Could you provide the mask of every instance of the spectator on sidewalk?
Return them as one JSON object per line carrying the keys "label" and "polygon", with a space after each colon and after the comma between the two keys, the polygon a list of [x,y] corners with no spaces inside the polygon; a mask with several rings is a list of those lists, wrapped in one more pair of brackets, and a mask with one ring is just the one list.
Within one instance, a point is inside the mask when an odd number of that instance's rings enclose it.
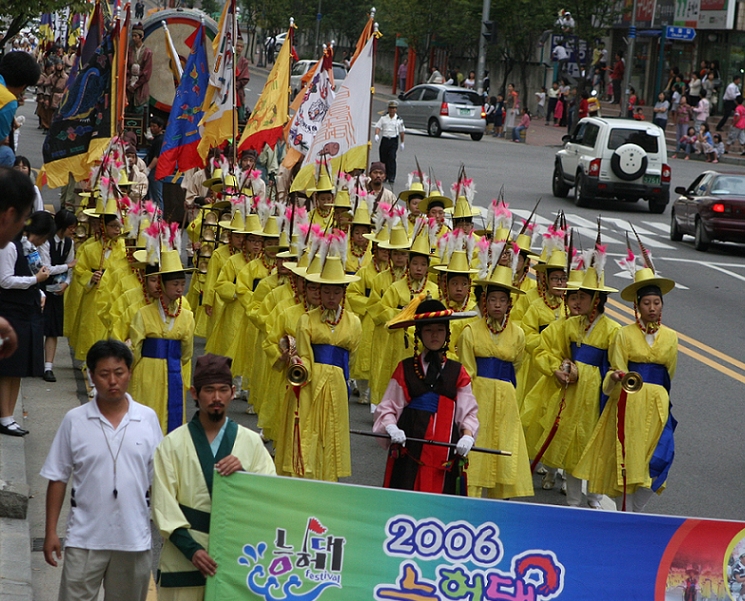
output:
{"label": "spectator on sidewalk", "polygon": [[739,75],[735,75],[732,82],[726,87],[723,97],[723,115],[716,127],[716,131],[721,132],[726,124],[729,117],[734,111],[736,106],[736,98],[741,95],[740,88],[741,77]]}
{"label": "spectator on sidewalk", "polygon": [[704,123],[699,126],[697,140],[695,144],[696,151],[706,155],[706,162],[718,163],[715,152],[713,139],[711,133],[710,133],[708,124]]}
{"label": "spectator on sidewalk", "polygon": [[398,68],[397,74],[398,82],[398,92],[406,92],[406,84],[408,68],[408,57],[405,57],[401,63]]}
{"label": "spectator on sidewalk", "polygon": [[154,453],[163,436],[154,410],[135,402],[127,392],[134,356],[123,342],[101,339],[88,350],[86,362],[97,393],[91,401],[68,412],[57,431],[41,473],[49,482],[47,490],[44,556],[47,563],[56,567],[62,554],[57,528],[68,482],[72,478],[70,515],[67,522],[64,557],[60,586],[59,600],[94,601],[103,585],[106,601],[146,601],[152,568],[149,491],[152,481]]}
{"label": "spectator on sidewalk", "polygon": [[433,65],[430,69],[430,76],[426,83],[434,84],[441,84],[445,81],[437,66]]}
{"label": "spectator on sidewalk", "polygon": [[693,71],[689,82],[689,86],[688,103],[692,106],[696,106],[699,100],[702,87],[702,81],[697,73]]}
{"label": "spectator on sidewalk", "polygon": [[716,156],[716,159],[718,159],[725,154],[725,146],[720,133],[715,133],[713,136],[713,145]]}
{"label": "spectator on sidewalk", "polygon": [[685,154],[684,160],[688,160],[691,153],[695,151],[695,144],[697,141],[697,137],[695,129],[693,126],[689,126],[686,133],[679,137],[677,144],[675,153],[670,157],[674,159],[678,158],[678,152],[684,152]]}
{"label": "spectator on sidewalk", "polygon": [[148,187],[150,199],[156,204],[161,211],[164,211],[163,190],[163,181],[156,178],[156,169],[159,155],[160,155],[164,139],[165,125],[164,120],[157,116],[153,116],[150,120],[150,131],[153,136],[145,161],[148,169]]}
{"label": "spectator on sidewalk", "polygon": [[0,361],[0,434],[23,436],[29,432],[20,427],[13,417],[20,389],[21,377],[42,377],[44,368],[43,313],[45,297],[40,286],[49,276],[49,269],[41,263],[38,247],[56,232],[54,219],[50,213],[42,211],[33,214],[24,228],[23,235],[18,235],[12,243],[0,250],[0,315],[10,323],[18,338],[18,348],[13,355]]}
{"label": "spectator on sidewalk", "polygon": [[629,94],[627,108],[626,117],[630,119],[635,117],[634,115],[638,101],[636,94],[635,88],[633,86],[629,86]]}
{"label": "spectator on sidewalk", "polygon": [[555,112],[558,100],[559,100],[559,85],[558,81],[554,81],[551,88],[547,92],[548,101],[548,105],[546,113],[546,125],[550,124],[552,117],[555,124],[556,123]]}
{"label": "spectator on sidewalk", "polygon": [[513,128],[518,117],[520,108],[519,95],[513,83],[509,83],[507,87],[506,104],[506,112],[505,127],[509,129]]}
{"label": "spectator on sidewalk", "polygon": [[512,138],[514,142],[521,142],[521,135],[524,130],[527,135],[527,129],[529,128],[531,120],[530,117],[531,117],[527,107],[524,107],[522,113],[521,120],[517,126],[513,128],[512,133]]}
{"label": "spectator on sidewalk", "polygon": [[664,92],[659,92],[658,99],[653,109],[653,122],[665,131],[667,123],[670,104],[665,95]]}
{"label": "spectator on sidewalk", "polygon": [[537,99],[537,103],[536,118],[541,119],[545,117],[546,113],[545,109],[546,107],[547,91],[545,85],[540,91],[535,93]]}
{"label": "spectator on sidewalk", "polygon": [[624,74],[625,66],[622,54],[620,51],[615,54],[615,62],[610,77],[613,90],[613,99],[612,104],[621,104],[621,87]]}
{"label": "spectator on sidewalk", "polygon": [[742,155],[745,155],[745,106],[743,106],[743,96],[739,95],[736,99],[736,106],[734,113],[733,122],[728,134],[727,142],[725,147],[728,152],[730,147],[736,140],[739,143]]}
{"label": "spectator on sidewalk", "polygon": [[503,128],[505,108],[504,97],[499,93],[496,98],[496,103],[494,111],[494,130],[493,137],[504,137]]}
{"label": "spectator on sidewalk", "polygon": [[694,125],[698,131],[702,125],[706,123],[710,115],[710,110],[711,106],[707,96],[708,95],[706,90],[702,89],[701,93],[701,97],[697,106],[692,108],[693,116],[694,114]]}
{"label": "spectator on sidewalk", "polygon": [[588,116],[589,112],[589,98],[590,96],[588,91],[584,90],[581,95],[578,110],[578,120]]}
{"label": "spectator on sidewalk", "polygon": [[685,135],[692,117],[692,108],[688,103],[686,99],[682,98],[679,106],[673,112],[673,116],[676,127],[676,142],[680,141],[681,137]]}

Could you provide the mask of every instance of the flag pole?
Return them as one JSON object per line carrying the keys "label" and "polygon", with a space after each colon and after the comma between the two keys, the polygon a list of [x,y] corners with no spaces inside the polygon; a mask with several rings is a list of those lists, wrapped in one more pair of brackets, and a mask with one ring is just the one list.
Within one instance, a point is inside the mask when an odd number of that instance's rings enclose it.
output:
{"label": "flag pole", "polygon": [[238,130],[237,103],[237,85],[236,72],[237,62],[235,52],[235,45],[237,34],[237,25],[236,4],[235,0],[231,0],[231,6],[232,19],[231,28],[230,53],[232,56],[232,95],[232,145],[233,163],[232,172],[235,173],[236,166],[238,165],[237,154],[238,137],[237,134]]}
{"label": "flag pole", "polygon": [[[375,63],[377,46],[378,30],[378,24],[374,23],[372,36],[374,36],[372,52],[373,53],[371,74],[370,91],[371,98],[370,102],[368,124],[372,122],[373,102],[375,91]],[[368,129],[368,138],[367,149],[366,166],[369,170],[372,143],[370,136],[370,129]],[[375,6],[370,9],[370,20],[374,21],[376,12]]]}

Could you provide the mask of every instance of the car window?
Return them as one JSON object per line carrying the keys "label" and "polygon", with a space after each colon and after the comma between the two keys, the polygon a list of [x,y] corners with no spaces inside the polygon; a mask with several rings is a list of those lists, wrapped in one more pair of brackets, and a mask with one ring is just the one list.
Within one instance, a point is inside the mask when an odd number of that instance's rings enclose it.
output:
{"label": "car window", "polygon": [[710,190],[712,195],[745,195],[745,178],[729,176],[722,176],[714,178]]}
{"label": "car window", "polygon": [[347,74],[347,72],[343,67],[333,66],[333,75],[335,80],[342,80],[346,78]]}
{"label": "car window", "polygon": [[706,191],[711,180],[711,175],[705,173],[704,175],[695,187],[694,194],[698,196],[702,196],[706,194]]}
{"label": "car window", "polygon": [[587,123],[582,139],[582,145],[592,148],[594,148],[597,140],[598,135],[600,130],[599,126],[593,123]]}
{"label": "car window", "polygon": [[431,88],[425,88],[424,92],[421,99],[423,101],[432,101],[437,100],[438,94],[438,90]]}
{"label": "car window", "polygon": [[482,104],[481,98],[477,93],[464,90],[464,91],[445,91],[444,102],[451,104],[458,104],[472,106],[481,106]]}
{"label": "car window", "polygon": [[706,174],[701,174],[690,184],[686,191],[690,195],[695,195],[699,185],[704,178]]}
{"label": "car window", "polygon": [[644,150],[649,153],[658,153],[658,143],[659,137],[651,136],[645,131],[635,129],[613,128],[611,131],[608,142],[608,149],[614,150],[627,143],[639,145]]}
{"label": "car window", "polygon": [[409,92],[404,95],[403,100],[408,101],[414,101],[419,100],[423,90],[422,88],[415,88]]}
{"label": "car window", "polygon": [[292,75],[297,75],[301,76],[305,74],[308,68],[308,63],[304,62],[297,62],[293,67],[292,71]]}
{"label": "car window", "polygon": [[574,131],[571,136],[570,141],[573,143],[582,144],[585,131],[587,126],[587,122],[581,122],[575,127]]}

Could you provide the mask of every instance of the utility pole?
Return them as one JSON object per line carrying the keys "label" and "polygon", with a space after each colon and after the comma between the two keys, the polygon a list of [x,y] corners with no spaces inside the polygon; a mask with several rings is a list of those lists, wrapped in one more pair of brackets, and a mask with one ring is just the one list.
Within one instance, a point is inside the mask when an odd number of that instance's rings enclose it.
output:
{"label": "utility pole", "polygon": [[317,14],[316,17],[315,40],[314,57],[317,50],[318,52],[320,41],[320,24],[322,17],[322,0],[318,0]]}
{"label": "utility pole", "polygon": [[[490,20],[490,4],[491,0],[483,0],[481,27],[479,39],[479,48],[477,66],[477,90],[480,95],[484,93],[484,88],[483,84],[485,75],[486,53],[487,49],[487,41],[493,41],[490,37],[495,35],[493,24]],[[486,39],[489,35],[489,40]]]}
{"label": "utility pole", "polygon": [[633,5],[632,9],[631,22],[628,34],[629,39],[625,66],[624,73],[623,88],[620,109],[620,116],[624,117],[628,103],[630,82],[633,65],[633,60],[635,49],[635,41],[637,33],[636,23],[637,5],[637,0],[633,0]]}

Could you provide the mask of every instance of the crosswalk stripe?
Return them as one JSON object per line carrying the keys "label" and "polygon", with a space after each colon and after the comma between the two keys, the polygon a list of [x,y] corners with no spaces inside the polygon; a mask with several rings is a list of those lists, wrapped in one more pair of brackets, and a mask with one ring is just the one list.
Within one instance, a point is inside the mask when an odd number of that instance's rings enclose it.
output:
{"label": "crosswalk stripe", "polygon": [[670,225],[667,223],[653,222],[645,221],[644,224],[650,227],[657,229],[666,234],[669,234],[670,229]]}

